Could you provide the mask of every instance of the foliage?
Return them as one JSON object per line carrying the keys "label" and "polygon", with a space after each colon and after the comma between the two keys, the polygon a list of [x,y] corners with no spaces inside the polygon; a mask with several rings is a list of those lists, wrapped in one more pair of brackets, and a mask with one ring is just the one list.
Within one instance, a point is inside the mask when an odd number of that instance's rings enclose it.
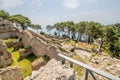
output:
{"label": "foliage", "polygon": [[29,50],[33,47],[30,46],[26,46],[28,47],[24,47],[24,49]]}
{"label": "foliage", "polygon": [[5,10],[0,10],[0,17],[4,18],[2,19],[6,19],[10,21],[11,21],[16,24],[17,27],[21,27],[23,31],[24,30],[27,29],[28,26],[32,28],[37,30],[38,32],[38,29],[42,29],[41,26],[42,25],[36,24],[31,24],[31,20],[27,17],[20,14],[11,15],[7,12],[3,11]]}
{"label": "foliage", "polygon": [[[82,76],[83,74],[84,76],[85,71],[86,70],[82,67],[78,65],[74,64],[73,67],[74,68],[76,72],[78,77],[77,80],[80,80]],[[72,58],[81,62],[86,63],[80,56],[76,55],[75,55],[73,56],[72,57]]]}
{"label": "foliage", "polygon": [[12,62],[11,66],[17,66],[21,67],[21,68],[23,72],[24,77],[29,76],[30,75],[32,71],[31,62],[35,59],[37,58],[33,55],[31,55],[23,59],[20,59],[20,56],[18,51],[16,51],[12,52],[13,51],[13,47],[10,48],[8,48],[8,51],[11,52],[12,56],[13,60],[13,64]]}
{"label": "foliage", "polygon": [[76,23],[75,23],[71,21],[65,21],[67,22],[63,22],[55,23],[53,26],[49,25],[48,24],[47,29],[50,31],[54,29],[55,29],[55,32],[57,36],[59,36],[63,37],[64,36],[62,35],[67,36],[71,39],[77,41],[75,40],[80,41],[82,40],[82,36],[84,35],[88,36],[85,41],[87,41],[87,43],[92,44],[93,44],[95,40],[99,40],[98,45],[98,46],[95,51],[98,53],[101,51],[102,51],[102,49],[106,50],[110,52],[112,56],[119,57],[120,57],[120,23],[118,23],[111,25],[103,25],[97,22],[90,21],[92,22],[83,21]]}
{"label": "foliage", "polygon": [[50,59],[50,57],[46,55],[44,55],[43,58],[47,63]]}
{"label": "foliage", "polygon": [[29,18],[24,16],[20,14],[15,14],[17,15],[13,15],[9,17],[9,20],[16,23],[21,25],[22,29],[25,30],[26,29],[28,25],[30,25],[31,22]]}
{"label": "foliage", "polygon": [[112,55],[112,56],[119,57],[120,59],[120,33],[119,29],[115,26],[114,25],[111,25],[104,27],[103,31],[104,29],[104,35],[103,39],[104,37],[104,41],[103,45],[105,49],[110,51]]}
{"label": "foliage", "polygon": [[6,19],[10,16],[9,13],[4,11],[5,10],[0,10],[0,17],[3,17],[1,18]]}
{"label": "foliage", "polygon": [[50,36],[50,32],[53,28],[53,26],[49,25],[48,24],[46,28],[49,33]]}
{"label": "foliage", "polygon": [[37,30],[37,33],[39,29],[43,29],[41,27],[41,25],[37,24],[30,24],[29,28],[30,27],[33,29]]}
{"label": "foliage", "polygon": [[6,43],[9,42],[15,42],[19,40],[15,38],[10,39],[12,38],[8,39],[10,38],[2,40]]}
{"label": "foliage", "polygon": [[41,36],[42,35],[44,35],[46,34],[42,31],[40,31]]}

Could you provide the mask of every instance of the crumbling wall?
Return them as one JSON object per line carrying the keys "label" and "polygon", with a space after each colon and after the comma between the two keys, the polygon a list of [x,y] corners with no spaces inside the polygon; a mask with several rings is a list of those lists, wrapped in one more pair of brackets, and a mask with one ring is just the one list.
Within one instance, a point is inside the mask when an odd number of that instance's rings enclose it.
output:
{"label": "crumbling wall", "polygon": [[31,34],[29,31],[23,31],[21,35],[22,36],[22,40],[24,47],[31,47],[31,51],[35,54],[34,55],[38,56],[36,57],[47,55],[51,58],[56,58],[58,61],[60,58],[57,54],[59,53],[57,48],[55,46],[47,44],[44,40],[43,42],[43,38],[42,40],[41,38]]}
{"label": "crumbling wall", "polygon": [[18,37],[20,34],[19,30],[15,27],[14,27],[13,23],[7,20],[5,20],[1,18],[0,19],[0,39],[3,39],[13,37]]}
{"label": "crumbling wall", "polygon": [[7,48],[5,42],[4,44],[2,40],[0,40],[0,67],[3,67],[8,65],[12,63],[13,62],[11,53],[7,51]]}
{"label": "crumbling wall", "polygon": [[31,76],[24,79],[25,80],[75,80],[74,77],[75,74],[74,69],[70,68],[71,67],[66,67],[66,66],[61,64],[61,62],[54,59],[51,59],[46,65],[40,68],[38,69],[40,70],[36,70],[32,72]]}
{"label": "crumbling wall", "polygon": [[0,69],[0,80],[23,80],[23,74],[21,68],[15,66],[13,67],[9,67],[4,69]]}

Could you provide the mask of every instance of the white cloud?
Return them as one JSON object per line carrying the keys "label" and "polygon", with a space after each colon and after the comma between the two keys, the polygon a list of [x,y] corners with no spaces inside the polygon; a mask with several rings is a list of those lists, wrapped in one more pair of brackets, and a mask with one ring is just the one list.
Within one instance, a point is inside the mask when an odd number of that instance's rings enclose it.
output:
{"label": "white cloud", "polygon": [[63,5],[69,8],[75,9],[76,8],[80,5],[78,1],[80,0],[64,0],[63,3]]}
{"label": "white cloud", "polygon": [[23,4],[25,0],[1,0],[0,3],[0,8],[5,9],[9,9],[14,8]]}

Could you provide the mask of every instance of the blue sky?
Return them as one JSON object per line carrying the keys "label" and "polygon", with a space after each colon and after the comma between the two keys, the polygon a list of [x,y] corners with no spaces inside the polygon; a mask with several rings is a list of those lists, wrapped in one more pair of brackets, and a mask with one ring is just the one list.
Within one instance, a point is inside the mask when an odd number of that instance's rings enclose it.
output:
{"label": "blue sky", "polygon": [[117,23],[119,22],[120,24],[120,0],[0,0],[0,9],[2,9],[8,12],[12,15],[15,14],[21,14],[26,16],[30,18],[32,22],[33,23],[37,24],[41,24],[43,26],[50,24],[52,25],[53,24],[57,22],[66,21],[72,21],[76,22],[83,21],[94,21],[99,22],[103,24],[108,24]]}

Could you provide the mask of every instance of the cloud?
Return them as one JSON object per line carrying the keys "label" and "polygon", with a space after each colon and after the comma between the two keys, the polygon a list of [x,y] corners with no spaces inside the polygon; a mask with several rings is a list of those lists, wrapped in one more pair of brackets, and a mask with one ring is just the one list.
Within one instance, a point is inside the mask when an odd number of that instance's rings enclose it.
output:
{"label": "cloud", "polygon": [[80,5],[78,1],[80,0],[64,0],[63,3],[63,5],[69,8],[74,9],[78,7]]}
{"label": "cloud", "polygon": [[19,6],[25,5],[36,6],[42,6],[42,0],[31,0],[33,1],[27,0],[0,0],[0,9],[11,9],[15,8]]}
{"label": "cloud", "polygon": [[64,0],[63,3],[64,6],[69,8],[74,9],[80,6],[80,4],[90,3],[88,4],[96,2],[98,0]]}
{"label": "cloud", "polygon": [[5,9],[9,9],[14,8],[23,4],[25,0],[0,0],[0,8]]}

